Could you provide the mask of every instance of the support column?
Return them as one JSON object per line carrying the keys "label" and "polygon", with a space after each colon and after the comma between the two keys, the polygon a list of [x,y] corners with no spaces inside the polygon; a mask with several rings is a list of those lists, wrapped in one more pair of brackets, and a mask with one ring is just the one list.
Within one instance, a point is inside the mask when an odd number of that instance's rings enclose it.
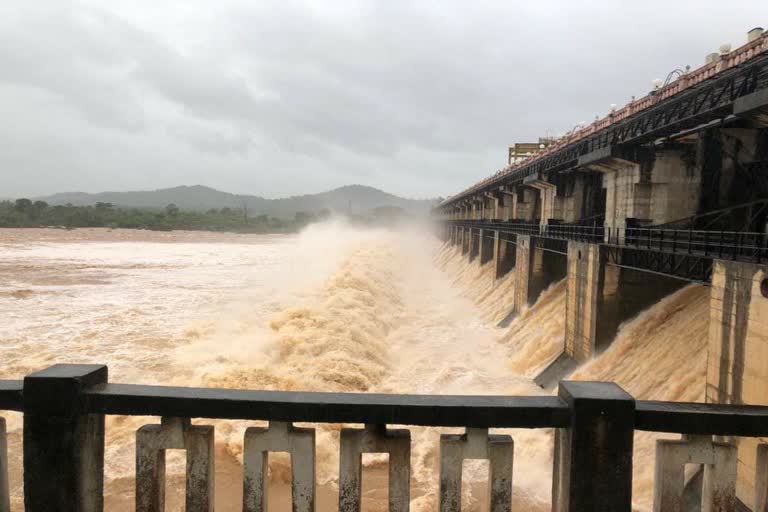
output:
{"label": "support column", "polygon": [[514,240],[509,240],[516,235],[509,233],[502,233],[498,231],[494,231],[494,252],[495,274],[496,280],[506,275],[509,271],[513,269],[515,265],[516,249],[513,244]]}
{"label": "support column", "polygon": [[557,196],[557,186],[542,179],[536,179],[525,183],[526,185],[538,190],[541,205],[540,220],[540,225],[547,225],[550,219],[561,219],[562,217],[560,205]]}
{"label": "support column", "polygon": [[600,245],[578,242],[568,242],[566,301],[565,353],[579,363],[586,362],[596,354],[597,325],[599,308],[603,292],[605,262]]}
{"label": "support column", "polygon": [[529,303],[529,292],[533,275],[534,259],[536,238],[525,235],[517,235],[517,239],[515,263],[515,285],[513,311],[519,314]]}
{"label": "support column", "polygon": [[501,206],[501,220],[506,221],[514,219],[515,204],[516,198],[516,193],[514,192],[514,188],[505,187],[501,192],[501,196],[500,200]]}
{"label": "support column", "polygon": [[468,254],[470,246],[471,236],[471,230],[465,227],[461,227],[461,240],[462,254]]}
{"label": "support column", "polygon": [[516,220],[529,221],[533,221],[535,213],[534,209],[537,198],[538,192],[537,190],[529,187],[521,187],[517,189],[513,203],[512,218]]}
{"label": "support column", "polygon": [[576,223],[586,218],[594,220],[594,216],[605,213],[605,206],[602,201],[602,177],[600,173],[584,170],[580,172],[573,173],[564,192],[564,197],[558,199],[562,202],[561,214],[563,221],[567,223]]}
{"label": "support column", "polygon": [[[706,397],[709,403],[768,405],[768,397],[765,392],[768,387],[768,265],[716,260],[713,264],[712,284],[710,294],[709,340]],[[746,504],[752,503],[756,492],[755,485],[766,485],[755,481],[759,439],[740,437],[732,439],[738,447],[738,468],[737,497]]]}
{"label": "support column", "polygon": [[[469,261],[472,262],[475,258],[479,256],[480,252],[480,239],[479,235],[478,230],[471,228],[469,230]],[[482,233],[482,230],[479,232]]]}
{"label": "support column", "polygon": [[495,247],[495,231],[482,229],[479,233],[479,250],[480,264],[483,265],[493,259],[495,254],[494,245]]}

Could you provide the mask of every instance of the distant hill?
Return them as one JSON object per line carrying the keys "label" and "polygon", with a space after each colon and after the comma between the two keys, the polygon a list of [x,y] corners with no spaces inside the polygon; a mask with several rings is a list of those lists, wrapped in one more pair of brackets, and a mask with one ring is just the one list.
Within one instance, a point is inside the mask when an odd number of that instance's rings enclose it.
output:
{"label": "distant hill", "polygon": [[324,209],[344,213],[363,214],[380,207],[393,207],[402,209],[409,214],[418,215],[426,215],[437,200],[408,199],[396,196],[372,187],[357,185],[346,186],[325,192],[277,199],[268,199],[252,195],[238,195],[220,191],[209,187],[197,185],[176,187],[149,191],[139,191],[88,193],[79,192],[61,193],[32,199],[45,201],[51,205],[70,204],[79,206],[90,205],[100,202],[109,203],[119,207],[154,208],[162,208],[172,203],[182,209],[193,210],[207,210],[213,208],[242,208],[244,204],[253,216],[264,214],[280,218],[293,217],[296,212],[316,213]]}

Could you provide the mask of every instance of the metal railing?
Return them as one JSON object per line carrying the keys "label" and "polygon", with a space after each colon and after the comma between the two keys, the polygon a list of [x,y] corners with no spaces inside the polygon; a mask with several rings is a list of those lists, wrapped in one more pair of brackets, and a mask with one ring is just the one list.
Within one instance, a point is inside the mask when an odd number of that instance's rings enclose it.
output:
{"label": "metal railing", "polygon": [[484,221],[450,220],[446,224],[471,229],[483,229],[536,237],[602,244],[616,247],[709,258],[728,259],[760,263],[768,260],[768,234],[759,232],[698,230],[690,229],[643,227],[610,227],[598,225],[553,224],[547,225],[490,220]]}
{"label": "metal railing", "polygon": [[[491,428],[555,428],[553,476],[553,511],[631,511],[633,439],[635,430],[682,433],[681,441],[657,441],[656,510],[679,510],[683,491],[679,484],[685,464],[704,464],[706,484],[703,499],[711,510],[735,510],[736,448],[730,444],[713,441],[712,436],[768,436],[768,407],[637,401],[614,383],[561,381],[558,396],[453,396],[261,391],[109,384],[106,365],[57,365],[15,381],[0,381],[0,409],[24,412],[24,499],[26,512],[71,511],[100,512],[104,504],[105,415],[160,416],[160,423],[141,427],[136,433],[136,511],[164,511],[165,449],[186,449],[186,511],[212,511],[214,506],[215,427],[191,422],[192,418],[207,418],[269,421],[268,427],[250,427],[244,433],[243,511],[265,512],[266,462],[270,452],[290,452],[292,462],[293,511],[315,511],[315,429],[294,427],[294,422],[362,424],[365,428],[342,428],[340,438],[339,511],[358,512],[361,505],[361,454],[370,452],[390,454],[389,511],[407,512],[410,501],[410,430],[401,426],[438,426],[465,429],[461,434],[440,434],[440,473],[439,506],[440,512],[461,512],[461,462],[468,458],[490,460],[490,512],[511,511],[514,447],[512,436],[490,433]],[[765,510],[768,485],[768,445],[758,445],[755,510]],[[0,508],[8,511],[7,474],[2,475],[6,482]]]}

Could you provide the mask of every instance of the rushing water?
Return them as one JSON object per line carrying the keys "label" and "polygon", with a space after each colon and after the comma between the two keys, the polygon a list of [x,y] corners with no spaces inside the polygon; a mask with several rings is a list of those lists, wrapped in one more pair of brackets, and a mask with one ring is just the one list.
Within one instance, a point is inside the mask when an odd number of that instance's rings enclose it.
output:
{"label": "rushing water", "polygon": [[[455,248],[443,248],[430,236],[416,229],[398,231],[358,229],[337,222],[314,226],[297,236],[277,236],[90,230],[0,230],[0,348],[3,358],[1,378],[16,378],[55,362],[96,362],[109,364],[111,382],[217,386],[233,388],[467,394],[539,394],[530,377],[556,355],[562,346],[565,286],[559,282],[543,293],[539,301],[502,330],[494,326],[508,314],[514,285],[512,274],[496,282],[488,265],[468,264]],[[612,348],[577,372],[573,378],[615,380],[639,398],[697,400],[703,392],[706,291],[689,286],[624,325]],[[515,504],[529,510],[548,510],[551,481],[551,431],[511,431],[515,439]],[[107,424],[107,510],[132,510],[135,429],[155,419],[110,417]],[[245,422],[217,422],[217,510],[239,510],[239,463]],[[414,510],[436,510],[437,433],[451,429],[413,429]],[[320,510],[334,510],[339,425],[318,426],[318,471]],[[635,489],[637,505],[647,509],[650,496],[653,436],[637,436]],[[14,508],[20,508],[20,418],[11,415],[9,422]],[[287,479],[287,461],[277,458],[271,469],[276,481]],[[386,505],[377,489],[375,477],[368,504],[379,510]],[[483,465],[470,465],[466,474],[472,482],[481,480]],[[470,486],[466,503],[476,509],[480,492]],[[175,455],[168,466],[171,474],[181,473],[181,458]],[[375,458],[367,461],[375,476],[381,461]]]}

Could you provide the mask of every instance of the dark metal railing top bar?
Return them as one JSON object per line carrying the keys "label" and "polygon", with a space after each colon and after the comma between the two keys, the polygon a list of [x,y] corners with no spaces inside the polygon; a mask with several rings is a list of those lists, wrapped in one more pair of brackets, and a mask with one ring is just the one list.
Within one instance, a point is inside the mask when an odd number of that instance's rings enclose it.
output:
{"label": "dark metal railing top bar", "polygon": [[688,229],[645,227],[611,227],[596,225],[549,224],[548,225],[487,220],[447,220],[448,224],[465,228],[494,230],[499,232],[556,239],[603,244],[611,246],[676,254],[683,254],[760,263],[768,260],[768,234],[759,232],[699,230]]}
{"label": "dark metal railing top bar", "polygon": [[[56,365],[16,381],[0,381],[0,408],[24,413],[23,447],[25,512],[104,510],[105,415],[161,416],[161,423],[142,426],[136,433],[136,512],[163,510],[165,449],[187,450],[186,510],[213,511],[214,426],[190,422],[195,418],[269,421],[268,427],[256,426],[246,429],[244,436],[244,512],[265,512],[266,458],[269,452],[289,451],[293,462],[294,511],[314,512],[315,430],[293,423],[364,424],[365,428],[342,428],[340,435],[339,511],[360,511],[359,461],[362,453],[390,453],[390,512],[408,512],[411,431],[390,426],[431,426],[464,428],[464,434],[439,434],[440,482],[440,512],[460,512],[461,461],[466,458],[490,460],[491,512],[511,512],[513,440],[508,434],[489,433],[490,428],[554,428],[553,510],[631,511],[632,457],[635,430],[682,433],[681,441],[659,441],[656,463],[674,471],[677,457],[689,464],[706,445],[731,457],[735,448],[713,440],[712,436],[768,437],[768,407],[636,400],[617,385],[603,382],[560,382],[557,396],[463,396],[261,391],[184,387],[109,384],[105,365]],[[722,473],[727,485],[712,496],[735,502],[735,471]],[[669,456],[658,458],[666,443],[675,445]],[[664,500],[675,499],[675,492],[663,492]],[[768,444],[758,448],[768,454]],[[718,468],[719,461],[705,463]]]}
{"label": "dark metal railing top bar", "polygon": [[[565,428],[571,424],[568,405],[558,396],[402,395],[398,394],[259,391],[213,388],[180,387],[121,384],[106,384],[87,389],[83,393],[82,412],[112,415],[165,416],[217,419],[233,419],[319,423],[346,423],[433,426],[515,428]],[[743,436],[768,436],[768,406],[730,405],[636,400],[635,429],[646,431]],[[0,380],[0,410],[24,412],[23,380]]]}
{"label": "dark metal railing top bar", "polygon": [[524,397],[490,396],[401,395],[383,394],[264,391],[110,384],[86,391],[84,398],[87,412],[106,414],[193,417],[327,423],[389,424],[423,426],[451,426],[523,428],[564,427],[568,425],[569,415],[567,406],[555,396],[530,396]]}

